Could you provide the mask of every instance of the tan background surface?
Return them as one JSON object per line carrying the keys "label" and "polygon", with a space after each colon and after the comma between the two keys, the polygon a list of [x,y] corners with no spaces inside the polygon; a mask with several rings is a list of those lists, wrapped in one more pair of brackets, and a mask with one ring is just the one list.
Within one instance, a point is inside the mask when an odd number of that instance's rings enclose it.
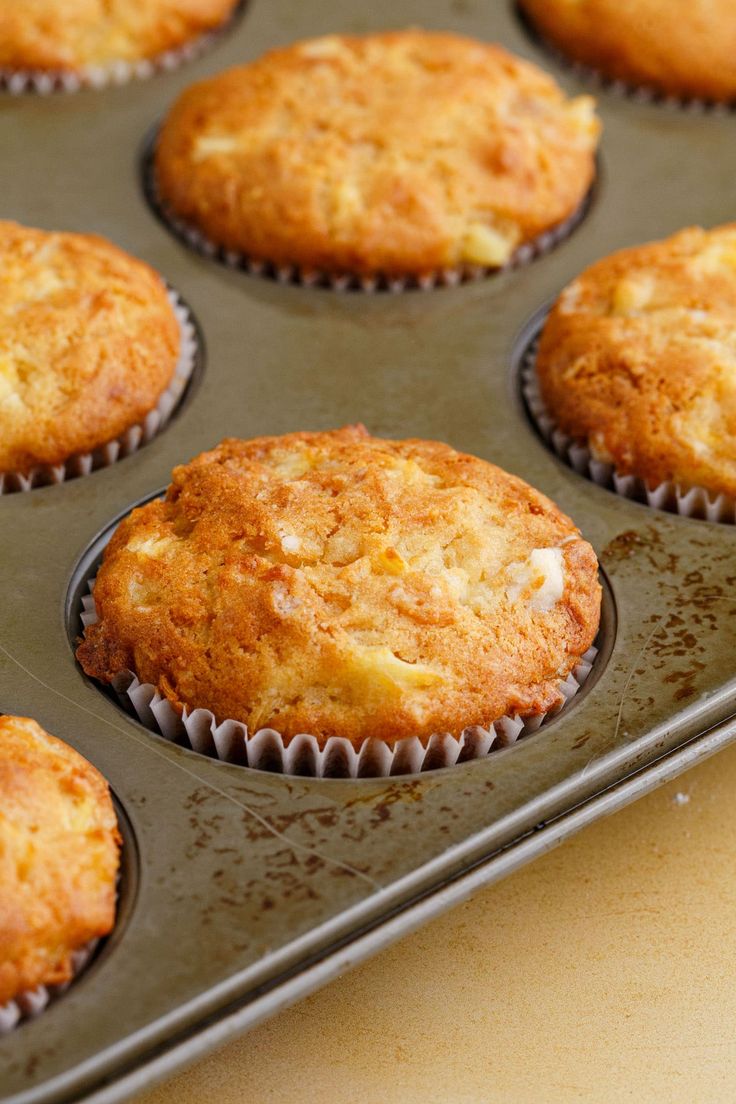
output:
{"label": "tan background surface", "polygon": [[591,828],[522,871],[477,896],[137,1102],[141,1104],[292,1104],[482,1104],[486,1102],[651,1101],[736,1101],[736,747],[732,747],[637,803]]}

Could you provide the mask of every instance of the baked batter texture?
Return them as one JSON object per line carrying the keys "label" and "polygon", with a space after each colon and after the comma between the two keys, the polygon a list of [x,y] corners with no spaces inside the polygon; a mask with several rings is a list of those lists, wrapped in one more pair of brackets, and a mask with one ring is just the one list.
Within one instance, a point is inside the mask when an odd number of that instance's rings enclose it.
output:
{"label": "baked batter texture", "polygon": [[75,454],[92,451],[139,422],[156,404],[174,375],[180,348],[179,326],[162,278],[148,266],[102,238],[93,235],[47,232],[0,220],[0,471],[27,474],[38,465],[59,465]]}
{"label": "baked batter texture", "polygon": [[640,476],[651,489],[669,479],[685,487],[700,486],[716,494],[736,495],[736,223],[709,230],[690,227],[664,240],[616,252],[592,265],[566,288],[556,302],[543,329],[537,360],[537,372],[543,401],[554,421],[569,436],[589,443],[595,459],[612,462],[618,472]]}
{"label": "baked batter texture", "polygon": [[235,9],[238,0],[2,0],[0,7],[0,67],[18,70],[28,70],[77,72],[89,66],[102,66],[119,61],[133,62],[153,58],[167,51],[178,48],[202,34],[222,25]]}
{"label": "baked batter texture", "polygon": [[542,494],[491,464],[434,441],[374,439],[361,425],[335,431],[227,441],[175,470],[166,497],[134,510],[118,527],[106,551],[94,590],[99,621],[88,627],[77,654],[86,673],[106,682],[127,668],[156,686],[177,710],[206,707],[218,718],[245,721],[250,731],[272,726],[288,740],[297,733],[312,733],[322,743],[332,736],[346,737],[357,747],[369,736],[389,741],[447,731],[458,737],[467,725],[488,725],[505,714],[537,715],[562,702],[559,685],[591,644],[597,632],[601,597],[595,553],[573,524]]}
{"label": "baked batter texture", "polygon": [[630,85],[650,87],[664,94],[722,101],[736,99],[736,5],[730,0],[519,0],[521,8],[542,37],[572,59],[592,67],[607,77],[622,80]]}
{"label": "baked batter texture", "polygon": [[498,47],[455,35],[412,30],[355,37],[335,35],[300,42],[191,86],[177,101],[162,126],[155,153],[156,183],[163,207],[219,245],[255,260],[329,274],[399,277],[416,276],[469,265],[496,267],[506,264],[517,248],[566,220],[580,207],[593,180],[599,125],[590,96],[569,99],[547,74]]}
{"label": "baked batter texture", "polygon": [[75,950],[112,930],[115,916],[115,888],[119,859],[120,836],[107,784],[97,770],[69,746],[45,732],[33,719],[0,715],[0,1005],[37,986],[63,983],[72,977],[71,956]]}

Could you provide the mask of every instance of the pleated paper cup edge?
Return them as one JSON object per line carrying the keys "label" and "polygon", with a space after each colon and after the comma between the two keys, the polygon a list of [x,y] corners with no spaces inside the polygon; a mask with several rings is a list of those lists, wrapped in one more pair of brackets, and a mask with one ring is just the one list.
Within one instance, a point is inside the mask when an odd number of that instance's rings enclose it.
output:
{"label": "pleated paper cup edge", "polygon": [[544,404],[536,371],[536,359],[539,337],[538,332],[527,346],[521,358],[521,384],[524,401],[532,421],[543,440],[566,465],[598,486],[630,501],[682,517],[728,525],[736,524],[736,500],[723,493],[714,495],[702,486],[679,483],[673,480],[667,480],[651,488],[642,477],[620,473],[612,463],[595,459],[588,441],[571,437],[561,430]]}
{"label": "pleated paper cup edge", "polygon": [[8,1002],[0,1006],[0,1038],[20,1026],[25,1022],[38,1016],[80,978],[91,961],[100,940],[94,939],[72,952],[71,958],[72,966],[72,976],[68,981],[58,985],[38,986],[33,989],[24,991]]}
{"label": "pleated paper cup edge", "polygon": [[91,474],[133,454],[151,441],[165,428],[181,402],[194,371],[199,349],[196,326],[191,311],[174,289],[168,287],[167,294],[179,324],[180,340],[179,355],[171,381],[159,397],[155,405],[142,420],[129,427],[121,434],[90,452],[74,454],[59,465],[36,465],[27,476],[16,472],[0,473],[0,496],[28,492],[45,486],[56,485]]}

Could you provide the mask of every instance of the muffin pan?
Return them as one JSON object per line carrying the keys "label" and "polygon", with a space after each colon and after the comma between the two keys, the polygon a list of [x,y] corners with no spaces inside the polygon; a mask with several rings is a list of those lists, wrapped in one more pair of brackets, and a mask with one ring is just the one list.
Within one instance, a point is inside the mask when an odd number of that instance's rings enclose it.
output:
{"label": "muffin pan", "polygon": [[[97,231],[153,265],[181,292],[200,322],[207,348],[207,373],[167,429],[136,454],[82,479],[0,498],[3,577],[0,611],[0,710],[31,715],[90,759],[108,778],[125,814],[127,887],[117,929],[79,980],[41,1014],[0,1039],[0,1100],[17,1104],[119,1101],[300,996],[420,922],[733,739],[736,732],[736,666],[733,659],[733,617],[736,610],[736,527],[671,515],[601,489],[563,464],[536,433],[524,410],[518,368],[534,316],[582,267],[615,248],[663,236],[693,222],[711,225],[731,219],[736,151],[729,114],[692,115],[600,92],[605,127],[598,195],[587,217],[554,253],[496,278],[418,295],[365,296],[256,279],[197,257],[158,222],[139,191],[139,151],[147,133],[185,83],[300,36],[420,23],[496,40],[549,69],[572,92],[577,79],[528,40],[509,2],[378,0],[373,6],[253,0],[237,28],[203,59],[154,81],[66,97],[1,97],[0,132],[4,156],[2,215],[34,225]],[[608,585],[596,675],[562,714],[511,748],[452,768],[385,779],[321,779],[288,777],[213,760],[154,736],[86,681],[75,663],[68,636],[90,552],[114,519],[167,483],[172,466],[225,437],[331,427],[359,419],[378,435],[438,438],[503,465],[546,492],[574,518],[597,549]]]}

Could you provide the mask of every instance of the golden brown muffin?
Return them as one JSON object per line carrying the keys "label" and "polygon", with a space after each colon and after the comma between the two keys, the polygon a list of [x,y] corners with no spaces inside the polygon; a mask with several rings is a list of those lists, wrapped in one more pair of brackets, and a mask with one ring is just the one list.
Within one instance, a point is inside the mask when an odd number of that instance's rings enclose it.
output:
{"label": "golden brown muffin", "polygon": [[75,950],[112,929],[115,915],[115,886],[118,867],[120,838],[107,784],[97,770],[69,746],[46,733],[33,719],[0,715],[0,1006],[31,987],[65,982],[72,976],[71,957]]}
{"label": "golden brown muffin", "polygon": [[58,465],[77,453],[92,451],[139,422],[156,404],[174,376],[180,345],[179,326],[161,277],[148,266],[98,236],[63,233],[51,233],[0,221],[0,472],[28,473],[35,465]]}
{"label": "golden brown muffin", "polygon": [[358,426],[335,431],[228,441],[175,470],[166,498],[137,509],[120,525],[106,551],[94,590],[99,622],[88,628],[77,655],[86,673],[107,682],[126,667],[158,687],[176,709],[206,707],[220,719],[241,719],[251,731],[272,726],[288,739],[298,733],[346,737],[357,746],[370,735],[387,741],[490,723],[506,714],[536,715],[561,702],[559,685],[590,645],[598,628],[600,596],[595,553],[571,522],[544,496],[491,464],[436,442],[380,440]]}
{"label": "golden brown muffin", "polygon": [[620,473],[640,476],[651,488],[666,480],[736,497],[736,223],[710,230],[687,229],[663,241],[623,250],[601,260],[582,273],[559,297],[544,327],[536,362],[543,403],[558,426],[571,437],[589,442],[595,459],[610,461]]}
{"label": "golden brown muffin", "polygon": [[19,70],[79,71],[89,66],[101,66],[118,61],[134,61],[148,59],[180,46],[223,23],[235,9],[238,0],[3,0],[0,4],[0,67]]}
{"label": "golden brown muffin", "polygon": [[157,184],[163,205],[214,242],[256,260],[336,274],[407,276],[468,264],[495,267],[507,262],[516,248],[566,219],[578,208],[591,185],[599,126],[590,96],[568,100],[549,75],[497,47],[454,35],[415,30],[357,37],[331,36],[301,42],[192,86],[179,98],[162,126],[155,154]]}
{"label": "golden brown muffin", "polygon": [[592,67],[607,77],[622,80],[631,85],[647,86],[666,94],[724,101],[736,98],[736,6],[732,0],[518,0],[522,9],[542,37],[572,59]]}

